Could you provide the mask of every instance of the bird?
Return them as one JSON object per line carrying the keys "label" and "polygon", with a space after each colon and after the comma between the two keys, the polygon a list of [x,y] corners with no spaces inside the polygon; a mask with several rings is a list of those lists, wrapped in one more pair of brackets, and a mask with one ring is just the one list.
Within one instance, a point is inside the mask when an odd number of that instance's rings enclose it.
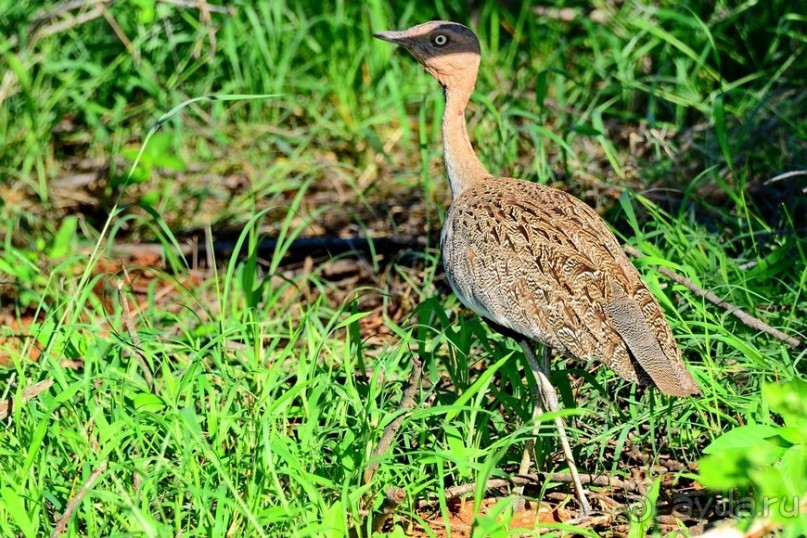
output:
{"label": "bird", "polygon": [[[445,105],[442,122],[443,153],[452,199],[442,226],[440,241],[445,274],[460,302],[521,346],[535,379],[533,417],[558,410],[558,397],[551,383],[548,348],[580,360],[597,359],[629,382],[653,385],[665,394],[681,397],[699,395],[700,389],[685,365],[663,311],[607,224],[591,207],[565,191],[523,180],[491,174],[477,157],[467,131],[465,113],[477,79],[481,56],[480,41],[472,30],[458,22],[434,20],[400,31],[381,31],[372,36],[405,48],[443,88]],[[555,424],[583,515],[590,515],[591,508],[577,470],[562,418],[556,417]],[[525,473],[530,463],[526,450],[519,473]],[[535,352],[535,343],[544,345],[540,361]]]}

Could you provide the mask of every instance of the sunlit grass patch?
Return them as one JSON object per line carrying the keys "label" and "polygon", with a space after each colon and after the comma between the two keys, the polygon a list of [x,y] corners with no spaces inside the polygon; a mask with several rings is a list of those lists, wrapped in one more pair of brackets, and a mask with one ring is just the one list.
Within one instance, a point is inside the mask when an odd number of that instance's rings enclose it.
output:
{"label": "sunlit grass patch", "polygon": [[[405,493],[383,530],[435,533],[456,523],[455,534],[504,535],[517,521],[504,485],[486,491],[485,481],[509,479],[519,464],[532,404],[520,350],[462,309],[443,276],[436,244],[449,193],[440,160],[441,92],[408,58],[371,42],[371,31],[403,27],[435,17],[470,23],[483,41],[483,67],[469,114],[473,140],[489,170],[568,189],[599,209],[625,242],[645,254],[634,261],[663,307],[703,398],[673,399],[630,385],[604,367],[553,359],[553,381],[560,391],[577,459],[587,474],[621,480],[623,487],[591,487],[614,502],[615,521],[589,533],[667,532],[675,518],[698,531],[698,521],[720,519],[716,512],[670,515],[677,499],[715,500],[717,492],[697,494],[695,469],[705,447],[729,431],[752,424],[792,427],[762,390],[804,375],[804,352],[753,328],[656,271],[664,266],[791,336],[805,340],[807,269],[804,181],[805,158],[804,19],[788,1],[744,5],[635,1],[562,6],[567,12],[524,3],[512,9],[484,1],[473,14],[457,3],[232,2],[203,11],[164,2],[117,2],[92,19],[46,36],[62,18],[47,18],[56,2],[33,12],[25,3],[0,2],[9,39],[0,44],[0,358],[0,410],[7,410],[0,444],[0,526],[3,535],[39,536],[64,523],[66,535],[342,535],[353,527],[368,533],[390,487]],[[552,473],[563,473],[552,428],[541,427],[536,471],[551,478],[527,490],[550,505],[551,525],[564,525],[567,490]],[[163,113],[192,98],[211,94],[283,94],[267,100],[197,102],[166,122],[135,183],[124,180],[145,135]],[[299,249],[294,240],[322,235],[339,240],[399,238],[417,248]],[[623,510],[644,503],[642,493],[624,485],[637,477],[659,487],[651,522],[626,516]],[[424,363],[412,411],[398,409],[416,357]],[[385,426],[405,416],[390,450],[372,457]],[[470,485],[467,510],[449,488]],[[371,460],[379,465],[369,484],[362,479]]]}

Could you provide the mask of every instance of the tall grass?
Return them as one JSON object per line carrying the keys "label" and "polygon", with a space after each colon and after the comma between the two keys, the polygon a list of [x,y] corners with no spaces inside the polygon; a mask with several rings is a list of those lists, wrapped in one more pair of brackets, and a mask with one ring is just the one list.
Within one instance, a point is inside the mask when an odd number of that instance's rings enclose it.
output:
{"label": "tall grass", "polygon": [[[49,37],[40,32],[57,22],[22,4],[0,0],[0,70],[5,74],[0,111],[0,252],[0,308],[11,324],[0,336],[22,332],[34,338],[0,340],[11,367],[1,372],[0,399],[15,402],[0,441],[0,527],[3,535],[36,536],[50,532],[96,468],[107,465],[67,524],[68,535],[342,535],[357,525],[366,532],[388,486],[403,487],[407,500],[396,510],[394,525],[432,527],[418,501],[431,499],[439,520],[452,517],[445,487],[511,475],[530,432],[531,399],[519,350],[462,309],[442,276],[434,240],[448,197],[439,158],[440,91],[407,56],[371,40],[371,32],[439,17],[469,23],[481,35],[484,59],[469,119],[480,154],[491,170],[570,189],[603,212],[621,236],[648,256],[636,262],[663,308],[704,396],[697,400],[672,399],[628,385],[606,368],[555,359],[553,379],[562,394],[578,460],[588,472],[629,476],[629,447],[647,455],[645,469],[664,458],[693,464],[709,441],[737,425],[772,421],[760,393],[761,382],[804,376],[804,352],[754,332],[723,311],[657,275],[655,265],[667,266],[786,332],[805,337],[807,250],[803,237],[805,203],[798,177],[765,186],[766,179],[805,167],[804,18],[793,3],[607,2],[561,6],[480,4],[469,14],[466,3],[296,2],[230,2],[223,14],[149,1],[115,3],[100,17]],[[429,249],[395,257],[349,254],[369,274],[356,284],[340,282],[335,260],[295,263],[285,257],[293,238],[325,231],[394,232],[409,200],[425,200],[417,233],[429,236]],[[235,231],[237,250],[199,274],[190,257],[170,256],[146,267],[86,266],[87,251],[96,244],[113,261],[119,244],[143,240],[175,245],[210,222],[217,233]],[[394,419],[414,355],[424,360],[424,382],[401,431],[369,485],[361,478],[384,428]],[[170,119],[135,183],[121,181],[146,132],[163,113],[186,99],[209,94],[269,94],[276,99],[198,103]],[[481,485],[473,497],[478,535],[503,535],[512,517],[509,500],[485,516]],[[539,469],[553,470],[553,429],[541,427]],[[64,188],[64,180],[90,170],[98,179],[85,189]],[[45,378],[55,382],[52,388],[26,403],[24,389]],[[280,238],[268,260],[256,247],[265,233]],[[122,204],[101,237],[108,208],[119,198]],[[139,359],[154,373],[154,390],[149,390]],[[34,348],[46,350],[36,363],[27,359]]]}

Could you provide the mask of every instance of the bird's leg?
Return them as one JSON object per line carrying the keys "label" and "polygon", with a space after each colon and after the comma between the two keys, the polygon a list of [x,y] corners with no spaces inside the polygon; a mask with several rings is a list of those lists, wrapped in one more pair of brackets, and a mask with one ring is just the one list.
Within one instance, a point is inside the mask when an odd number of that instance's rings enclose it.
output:
{"label": "bird's leg", "polygon": [[536,438],[538,434],[538,427],[534,425],[536,423],[536,419],[542,415],[544,411],[544,404],[540,389],[537,384],[533,392],[533,402],[534,402],[531,420],[533,425],[532,438],[526,442],[518,472],[521,475],[527,474],[531,463],[531,455],[535,448]]}
{"label": "bird's leg", "polygon": [[[519,342],[534,374],[540,398],[536,400],[536,407],[540,403],[546,411],[555,412],[559,409],[557,394],[549,379],[548,347],[544,345],[541,362],[538,361],[532,349],[530,341],[525,339]],[[571,474],[583,515],[588,516],[591,512],[591,507],[586,498],[586,494],[579,477],[562,418],[558,416],[555,421],[565,458]]]}
{"label": "bird's leg", "polygon": [[[519,475],[526,475],[529,471],[531,463],[531,459],[535,446],[538,433],[538,426],[536,425],[536,419],[543,414],[544,409],[543,404],[543,400],[539,386],[536,385],[533,394],[533,401],[534,403],[531,421],[533,425],[532,436],[525,444],[518,472]],[[514,493],[518,496],[517,507],[519,509],[523,508],[523,499],[524,485],[514,488]]]}

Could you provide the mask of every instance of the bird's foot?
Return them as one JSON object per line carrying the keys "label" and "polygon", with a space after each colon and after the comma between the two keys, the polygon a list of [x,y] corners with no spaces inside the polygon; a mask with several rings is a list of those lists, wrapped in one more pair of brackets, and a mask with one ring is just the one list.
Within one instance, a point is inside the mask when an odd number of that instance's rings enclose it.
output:
{"label": "bird's foot", "polygon": [[582,517],[589,517],[592,513],[592,509],[590,504],[588,501],[586,491],[582,487],[576,488],[575,487]]}

